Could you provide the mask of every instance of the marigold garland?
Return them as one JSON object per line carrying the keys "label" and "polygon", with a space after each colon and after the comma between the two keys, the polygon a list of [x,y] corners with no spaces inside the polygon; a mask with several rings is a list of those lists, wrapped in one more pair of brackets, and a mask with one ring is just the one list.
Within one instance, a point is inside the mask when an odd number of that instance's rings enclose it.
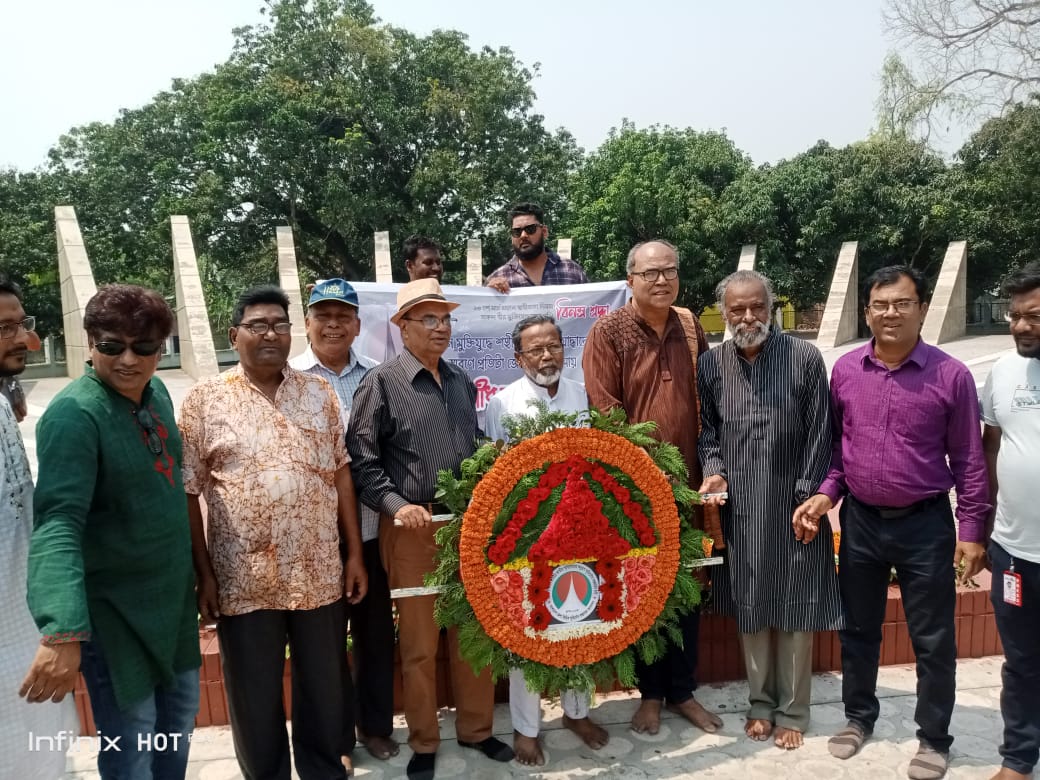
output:
{"label": "marigold garland", "polygon": [[[490,637],[503,647],[526,658],[555,666],[575,666],[613,657],[630,646],[652,626],[671,589],[679,561],[679,520],[670,483],[648,455],[623,437],[600,430],[579,428],[559,428],[525,441],[506,451],[477,485],[463,520],[459,546],[462,582],[476,616]],[[648,557],[646,590],[629,601],[634,608],[623,624],[609,633],[549,642],[535,632],[548,625],[548,613],[544,606],[549,597],[548,583],[551,572],[545,562],[565,560],[588,539],[582,537],[583,527],[574,528],[573,535],[557,543],[543,535],[531,549],[532,579],[542,586],[532,601],[531,635],[521,630],[490,585],[486,558],[499,565],[506,563],[520,536],[523,525],[534,517],[539,505],[531,497],[521,500],[511,520],[488,549],[495,521],[508,494],[515,488],[517,477],[545,467],[546,461],[552,463],[540,479],[538,489],[546,495],[563,480],[577,487],[569,497],[566,488],[561,506],[572,496],[575,503],[587,497],[578,490],[592,492],[579,474],[599,468],[607,489],[621,492],[620,484],[590,460],[613,466],[627,474],[650,503],[657,534],[662,538],[657,557]],[[600,586],[599,617],[606,622],[622,617],[620,565],[613,560],[609,578]],[[641,541],[650,547],[658,540],[641,508],[631,501],[623,505]],[[628,548],[612,528],[613,535],[607,539],[598,560],[605,561],[627,553]],[[603,575],[602,564],[597,564],[597,571]],[[640,603],[648,606],[639,612]]]}
{"label": "marigold garland", "polygon": [[[438,533],[439,569],[426,582],[445,588],[436,605],[440,624],[460,626],[460,652],[476,668],[490,667],[496,679],[518,665],[531,685],[553,692],[565,687],[589,688],[614,676],[627,686],[634,682],[634,652],[650,661],[663,651],[665,635],[676,635],[678,616],[699,603],[699,587],[688,569],[691,559],[711,556],[711,539],[682,521],[676,504],[687,510],[695,494],[687,487],[684,463],[678,450],[649,436],[653,424],[626,425],[623,414],[591,412],[592,428],[558,427],[562,422],[542,408],[546,430],[507,448],[487,444],[463,464],[461,478],[442,472],[438,497],[454,510],[456,518]],[[555,567],[584,562],[599,575],[595,623],[554,624],[549,602]]]}

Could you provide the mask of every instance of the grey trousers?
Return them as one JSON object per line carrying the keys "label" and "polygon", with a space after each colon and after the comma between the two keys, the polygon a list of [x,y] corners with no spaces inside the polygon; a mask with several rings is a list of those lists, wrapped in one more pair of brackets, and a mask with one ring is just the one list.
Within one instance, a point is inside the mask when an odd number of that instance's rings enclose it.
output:
{"label": "grey trousers", "polygon": [[748,718],[767,720],[778,726],[805,733],[809,723],[812,668],[813,632],[789,632],[767,628],[753,634],[740,634],[750,689]]}

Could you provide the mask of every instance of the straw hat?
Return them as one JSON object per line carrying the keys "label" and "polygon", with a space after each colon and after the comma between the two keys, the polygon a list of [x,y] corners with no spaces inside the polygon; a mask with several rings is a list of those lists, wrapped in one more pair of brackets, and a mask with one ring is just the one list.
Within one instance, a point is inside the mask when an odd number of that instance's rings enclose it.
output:
{"label": "straw hat", "polygon": [[426,302],[435,302],[446,306],[450,312],[461,304],[449,301],[445,298],[439,283],[436,278],[431,277],[412,281],[402,286],[399,290],[397,296],[398,311],[391,317],[391,321],[399,325],[402,318],[409,310],[419,304]]}

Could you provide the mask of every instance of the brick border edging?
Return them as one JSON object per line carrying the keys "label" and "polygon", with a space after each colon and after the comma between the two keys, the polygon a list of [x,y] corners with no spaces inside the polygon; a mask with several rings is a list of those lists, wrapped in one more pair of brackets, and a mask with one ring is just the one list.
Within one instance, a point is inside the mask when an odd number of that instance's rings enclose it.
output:
{"label": "brick border edging", "polygon": [[[973,658],[1003,654],[990,599],[990,574],[984,572],[977,577],[978,589],[958,588],[955,622],[959,658]],[[734,619],[724,616],[705,613],[701,619],[699,650],[698,680],[704,683],[723,682],[747,678]],[[215,631],[200,631],[200,648],[203,660],[200,670],[200,706],[196,721],[196,727],[228,725],[229,719],[217,638]],[[882,631],[881,665],[907,665],[915,662],[898,587],[893,585],[890,589]],[[813,672],[840,671],[840,646],[837,632],[829,631],[815,634],[813,648]],[[84,682],[80,676],[74,694],[81,734],[92,736],[96,731]],[[442,641],[438,659],[438,702],[440,706],[453,706],[446,662],[446,643]],[[287,715],[291,714],[291,679],[287,660],[283,680],[283,698]],[[398,659],[394,693],[395,711],[400,711],[401,685]],[[509,684],[502,679],[496,689],[496,701],[507,701]]]}

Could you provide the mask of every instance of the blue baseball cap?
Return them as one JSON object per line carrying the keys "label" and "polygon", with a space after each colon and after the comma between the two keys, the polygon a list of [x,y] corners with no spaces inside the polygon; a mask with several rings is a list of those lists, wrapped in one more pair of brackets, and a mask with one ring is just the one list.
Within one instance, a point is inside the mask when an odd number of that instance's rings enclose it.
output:
{"label": "blue baseball cap", "polygon": [[335,301],[359,308],[359,300],[356,292],[350,283],[340,278],[334,278],[325,280],[318,280],[313,289],[308,302],[308,306],[325,301]]}

